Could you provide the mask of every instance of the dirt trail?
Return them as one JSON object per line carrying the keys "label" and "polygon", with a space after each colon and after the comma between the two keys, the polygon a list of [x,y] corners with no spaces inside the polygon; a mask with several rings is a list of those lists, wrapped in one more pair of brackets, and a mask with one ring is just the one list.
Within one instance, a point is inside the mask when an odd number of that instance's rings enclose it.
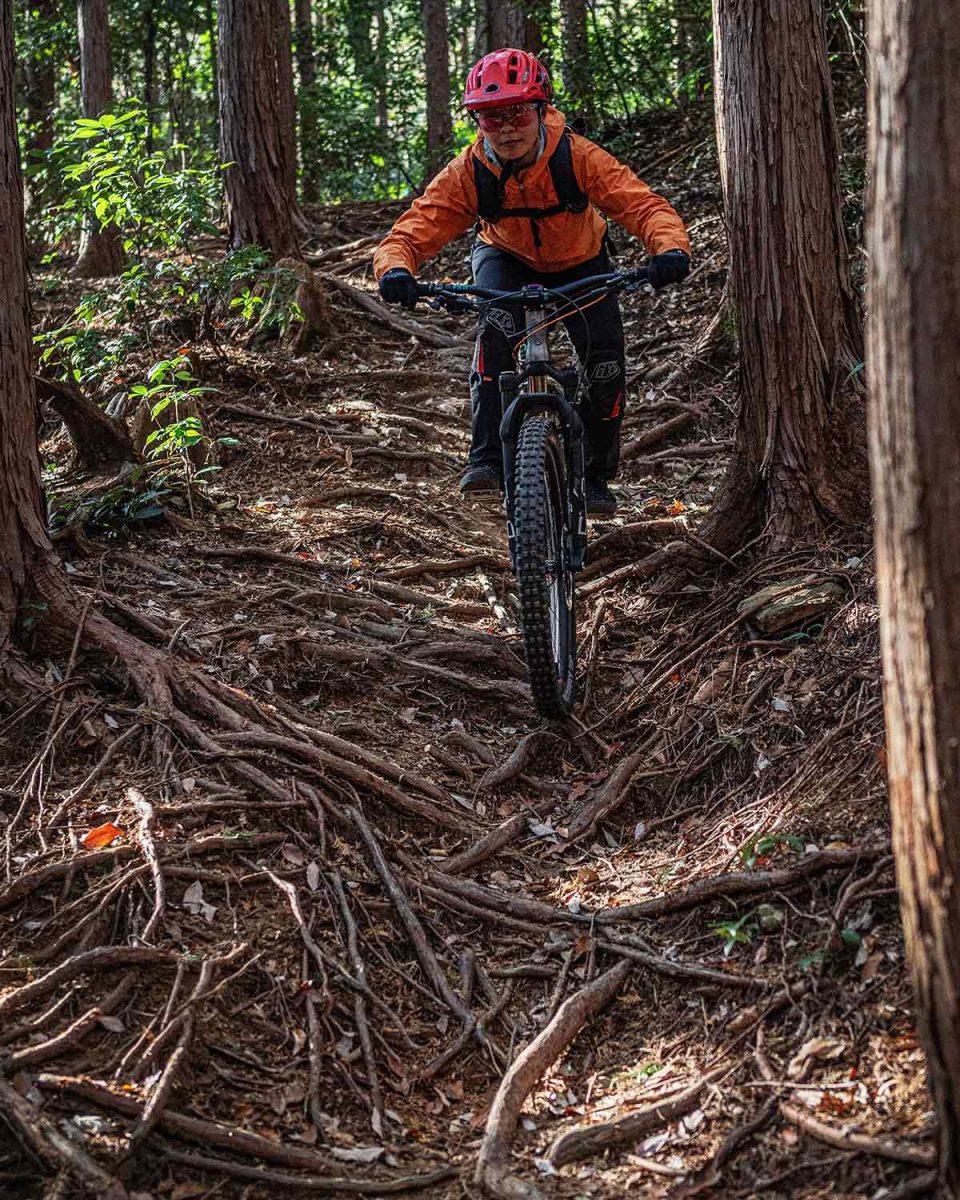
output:
{"label": "dirt trail", "polygon": [[[623,571],[666,540],[686,538],[717,484],[732,428],[734,365],[719,321],[724,250],[712,192],[685,191],[689,154],[661,182],[692,222],[700,263],[687,289],[628,308],[632,406],[618,518],[595,526],[580,618],[583,703],[566,726],[540,724],[529,704],[498,503],[461,501],[454,484],[470,428],[463,370],[470,344],[430,349],[369,319],[341,293],[334,336],[317,352],[196,352],[215,430],[239,439],[212,493],[213,505],[117,545],[91,544],[69,557],[71,575],[147,638],[231,688],[249,722],[197,749],[162,727],[100,663],[52,655],[50,683],[66,700],[44,740],[35,707],[4,714],[1,806],[9,850],[0,892],[0,1035],[13,1088],[63,1117],[103,1168],[147,1196],[270,1196],[282,1183],[305,1192],[356,1191],[461,1196],[503,1071],[570,998],[620,961],[632,967],[611,1002],[536,1083],[518,1129],[513,1170],[551,1196],[872,1196],[923,1171],[928,1117],[907,1008],[883,802],[875,624],[868,556],[862,545],[811,547],[776,561],[751,557],[656,587]],[[736,619],[736,603],[764,584],[811,573],[840,583],[845,599],[822,626],[781,642]],[[39,1196],[38,1168],[0,1124],[0,1191]],[[869,1135],[853,1154],[826,1146],[807,1119]],[[382,226],[382,212],[360,207],[330,240],[358,239]],[[77,839],[109,821],[120,833],[98,850]],[[434,274],[461,274],[455,247]],[[771,1089],[771,1078],[810,1085],[800,1092]],[[23,806],[25,772],[42,804]],[[575,1133],[632,1115],[632,1126]],[[363,288],[363,268],[337,276]],[[464,327],[432,322],[457,339]]]}

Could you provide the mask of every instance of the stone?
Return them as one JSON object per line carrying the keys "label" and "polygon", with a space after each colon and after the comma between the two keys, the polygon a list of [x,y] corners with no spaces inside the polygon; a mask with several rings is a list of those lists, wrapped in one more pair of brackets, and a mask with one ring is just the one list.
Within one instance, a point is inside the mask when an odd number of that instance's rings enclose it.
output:
{"label": "stone", "polygon": [[[748,619],[763,633],[774,634],[790,630],[823,618],[839,606],[845,595],[844,590],[834,582],[811,584],[802,579],[778,581],[746,598],[738,606],[738,612],[744,614],[754,609]],[[769,596],[769,603],[762,603]]]}

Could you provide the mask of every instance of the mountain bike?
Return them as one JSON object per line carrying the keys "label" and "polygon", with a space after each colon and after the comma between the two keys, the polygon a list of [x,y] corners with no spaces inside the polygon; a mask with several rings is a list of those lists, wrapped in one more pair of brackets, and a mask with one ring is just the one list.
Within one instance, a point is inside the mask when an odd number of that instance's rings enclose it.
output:
{"label": "mountain bike", "polygon": [[505,301],[525,309],[525,327],[516,352],[516,370],[500,374],[499,382],[503,411],[500,433],[503,449],[505,505],[510,559],[516,581],[530,686],[537,711],[548,718],[564,717],[571,711],[576,695],[576,633],[575,576],[585,563],[587,536],[584,476],[583,423],[579,412],[588,384],[580,367],[558,367],[551,358],[550,331],[561,320],[614,292],[635,291],[648,280],[645,266],[632,270],[596,275],[551,288],[534,283],[515,291],[502,291],[466,284],[418,283],[418,294],[435,306],[455,313],[476,312],[482,323],[487,304]]}

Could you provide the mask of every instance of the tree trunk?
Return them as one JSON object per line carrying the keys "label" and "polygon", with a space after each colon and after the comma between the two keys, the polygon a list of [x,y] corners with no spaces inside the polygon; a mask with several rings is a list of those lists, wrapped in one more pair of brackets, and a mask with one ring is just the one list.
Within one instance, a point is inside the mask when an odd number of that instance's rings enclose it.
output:
{"label": "tree trunk", "polygon": [[589,120],[591,107],[591,76],[588,52],[587,23],[587,9],[586,0],[562,0],[561,7],[563,26],[563,79],[565,95],[565,106],[568,116],[583,116]]}
{"label": "tree trunk", "polygon": [[505,47],[523,49],[535,53],[539,52],[541,32],[536,8],[519,3],[515,0],[479,0],[477,11],[477,23],[476,58]]}
{"label": "tree trunk", "polygon": [[0,304],[3,350],[0,356],[0,559],[0,661],[7,656],[11,632],[26,591],[36,557],[49,548],[44,519],[36,431],[36,402],[31,372],[31,336],[27,290],[22,181],[19,162],[13,86],[14,57],[12,0],[0,0]]}
{"label": "tree trunk", "polygon": [[960,15],[954,6],[875,0],[870,12],[870,127],[874,185],[868,229],[869,262],[868,353],[871,398],[870,435],[885,688],[888,769],[901,910],[916,999],[916,1014],[939,1124],[941,1196],[960,1196],[960,803],[960,759],[956,747],[960,722],[960,489],[960,416],[958,412],[960,301],[960,215],[956,205],[960,151],[944,133],[960,120],[956,69],[960,56]]}
{"label": "tree trunk", "polygon": [[94,401],[82,393],[73,383],[55,381],[36,376],[35,382],[39,399],[47,401],[66,426],[75,447],[77,467],[86,472],[112,471],[124,464],[139,461],[126,426],[105,414]]}
{"label": "tree trunk", "polygon": [[231,164],[224,173],[230,246],[255,244],[270,249],[276,257],[300,256],[296,230],[300,219],[296,204],[296,143],[289,12],[286,0],[219,0],[218,63],[220,98],[220,146],[222,161]]}
{"label": "tree trunk", "polygon": [[220,108],[219,97],[219,85],[217,61],[217,25],[213,0],[205,0],[205,21],[208,44],[209,62],[212,84],[212,105],[215,121],[218,120]]}
{"label": "tree trunk", "polygon": [[427,121],[427,163],[426,180],[431,179],[443,165],[452,141],[452,122],[450,106],[449,45],[446,0],[422,0],[422,15],[425,39],[426,95]]}
{"label": "tree trunk", "polygon": [[157,105],[156,66],[157,32],[156,10],[154,4],[150,3],[146,8],[143,16],[144,26],[144,41],[143,45],[144,65],[144,105],[147,115],[146,150],[149,155],[153,149],[153,127]]}
{"label": "tree trunk", "polygon": [[[45,173],[32,181],[29,188],[28,207],[42,209],[54,200],[54,188],[52,180],[55,165],[49,160],[54,138],[54,113],[56,97],[54,60],[50,55],[35,54],[24,63],[26,87],[26,132],[25,157],[28,164],[35,166],[45,165]],[[56,12],[55,0],[40,0],[35,9],[32,4],[27,7],[25,19],[29,22],[37,19],[41,27],[41,39]]]}
{"label": "tree trunk", "polygon": [[[82,107],[84,118],[98,118],[110,109],[112,102],[112,76],[108,11],[108,0],[77,0],[78,28],[80,51]],[[84,222],[78,258],[74,271],[79,276],[100,277],[118,274],[123,268],[123,254],[120,236],[113,230],[102,230],[93,216],[88,216]]]}
{"label": "tree trunk", "polygon": [[312,15],[312,0],[296,0],[295,12],[296,24],[296,52],[299,81],[299,116],[301,183],[302,200],[306,203],[316,203],[318,196],[318,185],[316,164],[317,154],[317,126],[316,67]]}
{"label": "tree trunk", "polygon": [[389,108],[387,86],[387,29],[384,3],[380,2],[375,13],[376,31],[376,55],[374,67],[374,79],[377,101],[377,126],[382,135],[387,135],[389,126]]}
{"label": "tree trunk", "polygon": [[682,103],[703,98],[709,76],[709,24],[699,0],[675,0],[674,11],[676,76],[677,99]]}
{"label": "tree trunk", "polygon": [[352,52],[356,74],[359,78],[369,81],[374,60],[374,52],[372,30],[375,8],[374,0],[352,0],[346,5],[345,14],[347,26],[347,36]]}
{"label": "tree trunk", "polygon": [[741,402],[736,455],[720,498],[702,533],[719,549],[740,541],[749,522],[766,520],[774,547],[815,535],[829,518],[856,521],[868,515],[864,411],[857,373],[862,354],[860,325],[850,282],[842,217],[834,110],[824,36],[822,4],[817,0],[714,0],[718,142],[728,231],[732,293],[741,349]]}

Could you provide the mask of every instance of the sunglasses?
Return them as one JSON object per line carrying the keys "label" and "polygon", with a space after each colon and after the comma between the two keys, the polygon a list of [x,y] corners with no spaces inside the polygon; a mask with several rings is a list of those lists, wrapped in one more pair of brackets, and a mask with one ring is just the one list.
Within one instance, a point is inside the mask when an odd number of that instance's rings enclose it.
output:
{"label": "sunglasses", "polygon": [[503,124],[508,123],[515,127],[526,127],[538,118],[537,104],[527,103],[480,111],[474,114],[474,118],[480,129],[488,131],[498,130]]}

